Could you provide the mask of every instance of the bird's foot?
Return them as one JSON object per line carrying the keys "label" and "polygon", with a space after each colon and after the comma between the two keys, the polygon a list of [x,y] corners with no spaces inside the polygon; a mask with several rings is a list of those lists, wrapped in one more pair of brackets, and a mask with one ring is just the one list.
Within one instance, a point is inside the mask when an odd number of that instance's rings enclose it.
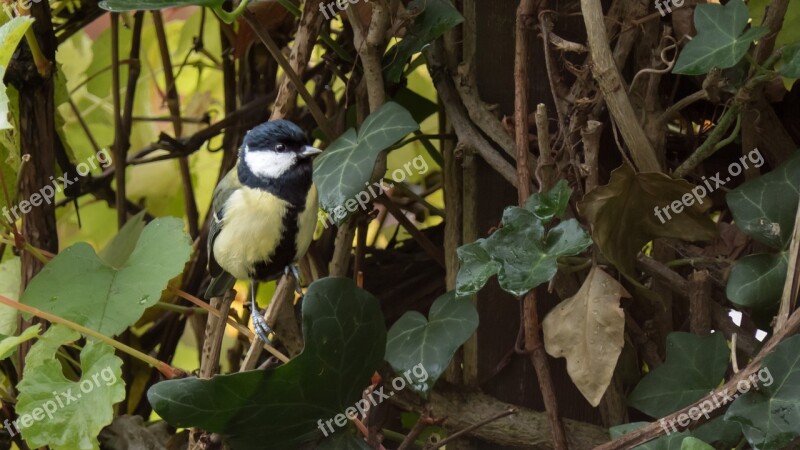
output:
{"label": "bird's foot", "polygon": [[251,295],[251,316],[254,329],[257,336],[265,343],[272,346],[272,343],[268,336],[273,332],[267,324],[265,319],[260,312],[257,304],[255,300],[255,295]]}
{"label": "bird's foot", "polygon": [[292,264],[285,268],[285,274],[288,276],[291,272],[291,274],[295,279],[296,283],[295,284],[295,290],[302,299],[304,295],[301,284],[301,276],[299,268],[297,265]]}

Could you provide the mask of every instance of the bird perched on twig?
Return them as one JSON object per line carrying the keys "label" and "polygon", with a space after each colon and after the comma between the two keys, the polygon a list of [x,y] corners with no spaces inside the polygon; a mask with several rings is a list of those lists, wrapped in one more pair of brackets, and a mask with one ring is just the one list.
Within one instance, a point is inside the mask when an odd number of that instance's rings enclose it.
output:
{"label": "bird perched on twig", "polygon": [[241,146],[237,166],[224,177],[214,190],[212,203],[213,213],[208,240],[209,271],[213,278],[206,293],[206,298],[222,296],[234,286],[236,279],[250,279],[253,324],[259,337],[268,342],[267,336],[270,331],[258,310],[255,300],[255,281],[271,281],[291,270],[297,280],[299,290],[299,274],[293,263],[305,254],[312,240],[317,220],[318,198],[312,178],[312,157],[322,151],[311,146],[302,130],[291,121],[277,120],[260,124],[247,133]]}

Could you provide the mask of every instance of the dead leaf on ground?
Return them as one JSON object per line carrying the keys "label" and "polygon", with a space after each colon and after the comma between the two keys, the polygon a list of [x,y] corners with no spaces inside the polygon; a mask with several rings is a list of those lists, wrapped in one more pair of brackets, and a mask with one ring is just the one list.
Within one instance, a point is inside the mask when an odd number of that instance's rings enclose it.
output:
{"label": "dead leaf on ground", "polygon": [[616,280],[595,265],[576,295],[559,304],[543,321],[544,342],[547,353],[554,357],[564,357],[567,361],[567,370],[572,380],[590,404],[596,407],[599,403],[611,381],[618,359],[624,345],[624,313],[620,305],[620,297],[632,297]]}

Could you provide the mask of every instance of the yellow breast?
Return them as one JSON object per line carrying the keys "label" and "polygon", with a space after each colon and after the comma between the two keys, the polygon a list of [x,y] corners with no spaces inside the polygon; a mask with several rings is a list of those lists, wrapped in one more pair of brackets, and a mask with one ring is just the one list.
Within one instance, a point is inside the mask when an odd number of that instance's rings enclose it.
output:
{"label": "yellow breast", "polygon": [[[270,260],[279,244],[284,233],[283,218],[289,206],[288,202],[263,190],[243,187],[231,195],[226,204],[222,228],[214,243],[214,257],[223,269],[238,279],[249,279],[249,271],[255,264]],[[298,234],[296,238],[296,260],[305,254],[312,240],[316,224],[318,204],[316,187],[312,186],[306,200],[306,208],[298,217]]]}

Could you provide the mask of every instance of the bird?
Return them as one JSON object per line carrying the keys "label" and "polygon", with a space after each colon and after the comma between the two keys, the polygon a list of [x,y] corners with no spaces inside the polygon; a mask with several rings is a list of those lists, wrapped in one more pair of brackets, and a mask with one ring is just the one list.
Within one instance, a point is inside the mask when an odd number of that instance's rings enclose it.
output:
{"label": "bird", "polygon": [[312,178],[313,168],[312,158],[322,151],[310,145],[302,129],[289,120],[273,120],[258,125],[246,133],[239,151],[238,163],[216,186],[212,199],[212,212],[207,243],[208,269],[212,279],[206,292],[206,298],[220,297],[233,287],[237,279],[251,281],[251,309],[254,327],[260,338],[266,342],[271,331],[258,310],[255,300],[255,282],[271,281],[291,272],[295,276],[301,296],[299,273],[294,263],[306,253],[313,237],[317,222],[318,194]]}

